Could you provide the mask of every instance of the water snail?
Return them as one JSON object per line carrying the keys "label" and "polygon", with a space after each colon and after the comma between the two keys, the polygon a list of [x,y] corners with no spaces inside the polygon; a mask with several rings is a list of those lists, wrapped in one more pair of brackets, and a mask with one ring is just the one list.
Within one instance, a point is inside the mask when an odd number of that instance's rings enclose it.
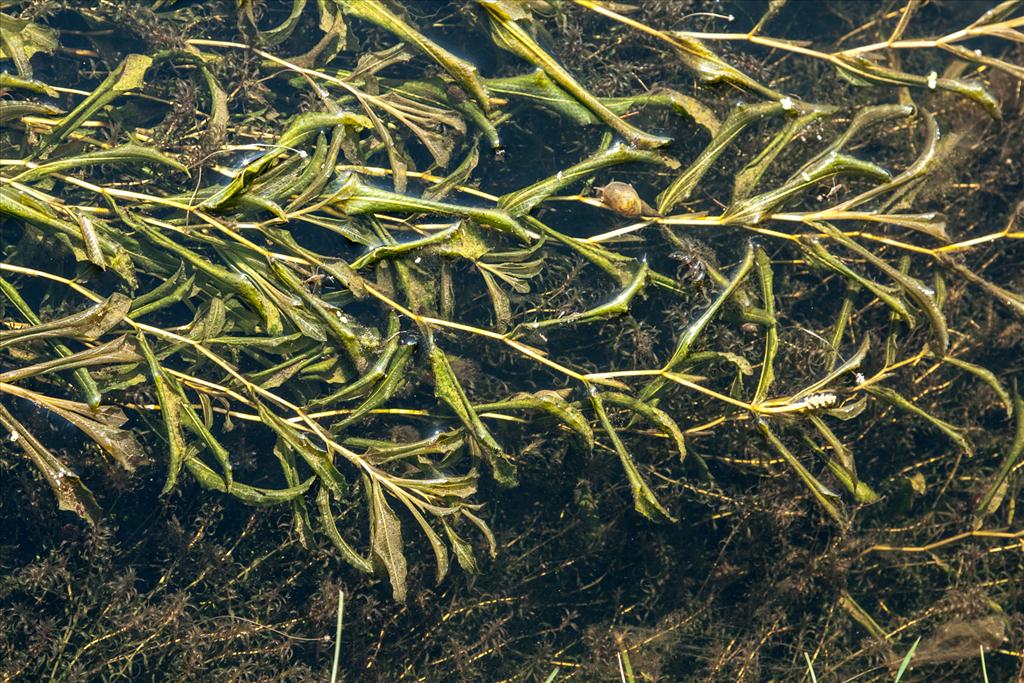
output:
{"label": "water snail", "polygon": [[617,181],[613,181],[602,187],[595,188],[598,200],[608,209],[626,217],[657,216],[657,211],[643,200],[631,184]]}

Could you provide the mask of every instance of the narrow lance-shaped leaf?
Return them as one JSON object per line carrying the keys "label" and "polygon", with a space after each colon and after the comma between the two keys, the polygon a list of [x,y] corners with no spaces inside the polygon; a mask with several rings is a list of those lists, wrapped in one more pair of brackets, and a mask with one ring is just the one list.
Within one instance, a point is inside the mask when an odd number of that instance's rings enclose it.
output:
{"label": "narrow lance-shaped leaf", "polygon": [[458,562],[463,570],[471,574],[477,574],[479,571],[475,556],[472,547],[468,542],[458,535],[447,521],[442,519],[443,526],[454,551]]}
{"label": "narrow lance-shaped leaf", "polygon": [[4,437],[16,442],[47,481],[57,498],[59,509],[73,512],[94,527],[98,522],[102,512],[91,491],[84,484],[76,473],[65,465],[51,452],[0,403],[0,424],[5,432]]}
{"label": "narrow lance-shaped leaf", "polygon": [[490,112],[491,104],[490,99],[474,65],[454,55],[427,38],[399,17],[393,13],[377,0],[335,0],[345,13],[353,15],[374,23],[391,32],[431,57],[463,85],[486,112]]}
{"label": "narrow lance-shaped leaf", "polygon": [[782,442],[774,433],[763,420],[758,420],[758,427],[770,445],[797,474],[821,507],[841,528],[845,528],[848,524],[846,517],[831,499],[836,496],[810,473],[789,449]]}
{"label": "narrow lance-shaped leaf", "polygon": [[357,215],[380,212],[422,213],[470,218],[481,224],[512,235],[527,243],[532,239],[520,223],[506,212],[496,209],[490,209],[452,204],[408,196],[377,188],[363,183],[354,174],[348,178],[337,192],[339,198],[333,202],[350,215]]}
{"label": "narrow lance-shaped leaf", "polygon": [[268,335],[274,336],[282,333],[283,329],[277,308],[260,293],[251,281],[221,266],[185,247],[163,234],[156,228],[147,224],[145,220],[136,218],[113,202],[110,204],[127,224],[146,235],[146,237],[160,247],[169,251],[187,261],[205,275],[236,292],[263,318]]}
{"label": "narrow lance-shaped leaf", "polygon": [[672,522],[676,521],[658,500],[640,474],[632,457],[621,440],[611,423],[604,408],[601,394],[592,388],[590,394],[590,400],[600,423],[611,441],[614,449],[627,476],[634,500],[634,506],[637,512],[655,522]]}
{"label": "narrow lance-shaped leaf", "polygon": [[859,388],[875,397],[895,407],[923,418],[929,422],[945,434],[967,455],[973,455],[974,450],[972,444],[960,429],[926,411],[894,390],[887,387],[882,387],[874,385],[867,385]]}
{"label": "narrow lance-shaped leaf", "polygon": [[101,336],[122,321],[130,308],[131,300],[128,296],[116,292],[104,301],[82,311],[50,321],[18,330],[8,331],[0,331],[0,348],[16,343],[22,343],[33,340],[58,337],[94,340]]}
{"label": "narrow lance-shaped leaf", "polygon": [[819,453],[832,473],[847,489],[858,503],[869,504],[879,501],[880,497],[871,486],[858,478],[852,452],[835,434],[828,426],[820,416],[810,413],[807,417],[830,446],[836,457],[830,457],[807,437],[806,442]]}
{"label": "narrow lance-shaped leaf", "polygon": [[543,390],[533,394],[521,393],[502,401],[473,406],[479,412],[496,412],[508,410],[529,410],[546,412],[581,437],[588,450],[594,446],[594,434],[589,422],[583,414],[575,406],[564,399],[557,391]]}
{"label": "narrow lance-shaped leaf", "polygon": [[500,46],[542,69],[549,77],[587,108],[599,119],[634,146],[645,149],[662,147],[670,143],[671,139],[650,134],[638,129],[617,116],[582,86],[549,54],[541,48],[513,18],[513,8],[501,0],[476,0],[487,12],[495,42]]}
{"label": "narrow lance-shaped leaf", "polygon": [[[97,407],[100,403],[102,396],[99,388],[95,381],[85,368],[74,368],[73,373],[73,378],[85,402],[93,408]],[[39,325],[43,323],[13,285],[5,279],[0,276],[0,290],[4,295],[14,306],[30,325]],[[64,344],[51,338],[48,343],[55,352],[64,359],[75,353]]]}
{"label": "narrow lance-shaped leaf", "polygon": [[248,190],[279,156],[288,152],[308,136],[321,129],[345,126],[360,129],[372,127],[370,121],[364,116],[350,112],[341,111],[334,113],[312,112],[297,116],[284,132],[271,150],[246,166],[226,185],[199,205],[203,208],[217,210],[223,208],[233,199]]}
{"label": "narrow lance-shaped leaf", "polygon": [[95,410],[84,403],[44,395],[37,392],[0,382],[0,393],[9,393],[30,401],[44,409],[54,413],[73,425],[116,461],[125,471],[132,472],[145,458],[143,449],[130,431],[121,428],[128,419],[121,409],[113,406],[104,406]]}
{"label": "narrow lance-shaped leaf", "polygon": [[812,237],[799,238],[798,243],[809,264],[831,270],[845,278],[854,285],[863,287],[871,292],[877,298],[891,309],[893,313],[913,327],[916,320],[904,301],[899,295],[899,289],[884,286],[866,277],[830,252],[820,240]]}
{"label": "narrow lance-shaped leaf", "polygon": [[146,72],[152,63],[152,58],[146,55],[136,54],[129,54],[86,99],[64,117],[44,138],[42,144],[37,147],[33,156],[37,157],[61,142],[99,109],[120,95],[142,86]]}
{"label": "narrow lance-shaped leaf", "polygon": [[[312,526],[304,497],[298,496],[291,499],[290,504],[293,514],[293,528],[301,546],[309,551],[314,545]],[[286,484],[290,487],[298,486],[300,482],[293,448],[278,434],[278,440],[274,447],[274,453],[278,460],[285,478]]]}
{"label": "narrow lance-shaped leaf", "polygon": [[728,208],[722,215],[722,222],[744,224],[757,224],[762,222],[787,201],[802,191],[824,179],[841,174],[852,174],[863,175],[881,181],[888,181],[892,177],[886,170],[875,164],[857,159],[841,153],[833,153],[824,157],[812,167],[804,171],[795,179],[779,187],[756,196],[737,202]]}
{"label": "narrow lance-shaped leaf", "polygon": [[333,513],[330,506],[330,497],[328,491],[325,487],[320,487],[317,493],[317,503],[321,525],[330,540],[341,556],[350,566],[364,573],[373,573],[373,564],[361,555],[344,539],[339,530]]}
{"label": "narrow lance-shaped leaf", "polygon": [[515,486],[517,478],[516,467],[511,459],[502,449],[480,419],[455,376],[446,356],[436,345],[431,342],[429,352],[435,383],[435,394],[453,410],[481,447],[492,469],[496,481],[505,486]]}
{"label": "narrow lance-shaped leaf", "polygon": [[555,175],[503,196],[499,201],[499,206],[514,217],[525,215],[547,198],[564,188],[581,180],[588,178],[601,169],[622,164],[638,162],[666,165],[666,159],[660,155],[647,151],[637,150],[621,144],[614,144],[606,149],[602,149],[581,162],[560,171]]}
{"label": "narrow lance-shaped leaf", "polygon": [[985,517],[996,512],[1009,488],[1009,478],[1024,452],[1024,401],[1019,394],[1014,396],[1014,410],[1016,417],[1016,425],[1014,438],[999,468],[975,509],[974,520],[975,528],[980,527]]}
{"label": "narrow lance-shaped leaf", "polygon": [[385,569],[389,577],[395,601],[400,603],[405,601],[407,593],[407,563],[404,554],[401,524],[397,516],[388,503],[381,486],[376,479],[371,479],[364,473],[363,478],[370,511],[370,532],[371,554],[375,566]]}
{"label": "narrow lance-shaped leaf", "polygon": [[726,62],[712,51],[700,40],[683,32],[672,32],[664,35],[670,36],[670,42],[686,65],[697,75],[701,82],[708,83],[726,82],[744,89],[759,93],[775,100],[783,99],[779,92],[765,86]]}
{"label": "narrow lance-shaped leaf", "polygon": [[373,410],[383,405],[398,393],[407,381],[406,368],[413,355],[416,347],[412,344],[403,344],[397,351],[383,378],[365,400],[343,419],[331,426],[334,432],[354,423]]}
{"label": "narrow lance-shaped leaf", "polygon": [[631,280],[623,290],[618,293],[608,301],[591,309],[562,317],[526,323],[521,327],[529,330],[534,330],[555,325],[588,322],[613,317],[627,313],[632,300],[643,288],[647,281],[649,268],[645,259],[637,267]]}
{"label": "narrow lance-shaped leaf", "polygon": [[841,366],[831,371],[823,378],[807,386],[788,398],[786,402],[795,403],[823,390],[841,376],[859,369],[866,356],[871,344],[871,338],[866,336],[855,353],[843,362]]}
{"label": "narrow lance-shaped leaf", "polygon": [[103,164],[148,163],[170,167],[188,175],[187,168],[175,159],[152,148],[132,143],[128,143],[108,149],[91,152],[47,162],[25,171],[12,180],[19,182],[30,182],[57,172]]}
{"label": "narrow lance-shaped leaf", "polygon": [[658,196],[657,210],[659,214],[665,215],[680,202],[688,198],[707,172],[735,138],[748,126],[764,117],[780,115],[786,111],[781,104],[774,102],[767,102],[752,105],[740,104],[730,113],[708,145],[683,173]]}
{"label": "narrow lance-shaped leaf", "polygon": [[921,282],[893,267],[875,254],[844,234],[829,223],[813,221],[811,225],[860,256],[890,277],[924,312],[929,322],[934,337],[932,347],[938,356],[943,357],[949,345],[949,335],[944,315],[935,300],[933,292]]}
{"label": "narrow lance-shaped leaf", "polygon": [[450,560],[447,547],[439,535],[431,526],[416,507],[416,502],[411,498],[404,495],[398,498],[406,507],[419,525],[426,536],[434,554],[436,566],[436,583],[440,584],[443,579],[448,573]]}
{"label": "narrow lance-shaped leaf", "polygon": [[937,160],[938,143],[941,137],[937,122],[934,116],[926,110],[921,110],[921,115],[925,124],[925,137],[921,152],[912,164],[902,172],[887,182],[878,185],[843,202],[836,206],[832,207],[831,211],[848,210],[861,205],[880,195],[896,190],[918,179],[932,171]]}
{"label": "narrow lance-shaped leaf", "polygon": [[654,406],[629,395],[611,391],[603,391],[600,397],[606,402],[628,408],[651,422],[673,441],[678,451],[680,463],[685,460],[687,453],[684,436],[676,421],[665,412]]}
{"label": "narrow lance-shaped leaf", "polygon": [[333,492],[340,495],[346,485],[344,479],[331,460],[328,453],[315,447],[307,437],[291,424],[266,407],[257,397],[253,396],[255,402],[262,421],[278,435],[287,446],[299,453],[320,479],[322,484],[326,486]]}
{"label": "narrow lance-shaped leaf", "polygon": [[143,333],[139,332],[137,336],[139,348],[146,360],[157,396],[168,443],[168,474],[162,493],[166,494],[172,490],[176,483],[186,455],[186,445],[182,429],[180,410],[180,398],[174,387],[176,381],[166,374],[149,345]]}
{"label": "narrow lance-shaped leaf", "polygon": [[[245,504],[255,506],[269,506],[287,503],[296,497],[301,496],[308,490],[316,478],[310,477],[298,486],[280,489],[269,489],[250,486],[239,482],[233,482],[231,489],[231,495]],[[223,493],[227,493],[227,488],[225,480],[213,470],[206,465],[198,458],[190,454],[185,460],[185,466],[202,487]],[[189,446],[189,450],[193,451],[194,447]]]}
{"label": "narrow lance-shaped leaf", "polygon": [[392,358],[399,348],[401,341],[399,331],[400,323],[396,313],[392,312],[389,318],[385,345],[371,367],[358,379],[343,386],[336,392],[315,399],[308,404],[314,408],[318,408],[334,405],[338,402],[356,397],[369,390],[385,377]]}
{"label": "narrow lance-shaped leaf", "polygon": [[[777,324],[767,325],[765,332],[765,347],[761,373],[752,403],[756,405],[765,399],[775,378],[774,362],[778,349],[778,335]],[[775,319],[775,311],[773,275],[770,259],[765,251],[759,246],[755,248],[755,262],[761,287],[762,302],[766,311],[771,318]]]}
{"label": "narrow lance-shaped leaf", "polygon": [[1007,390],[992,371],[976,364],[957,358],[947,356],[941,359],[945,363],[961,369],[968,373],[973,375],[989,386],[997,396],[1004,407],[1008,418],[1012,417],[1014,402]]}
{"label": "narrow lance-shaped leaf", "polygon": [[[727,284],[714,300],[683,332],[672,355],[661,369],[671,371],[680,366],[689,355],[694,344],[723,306],[733,295],[752,269],[754,262],[754,249],[752,243],[748,242],[742,259],[733,272]],[[654,378],[642,391],[639,397],[641,401],[649,402],[664,385],[664,378]]]}
{"label": "narrow lance-shaped leaf", "polygon": [[733,186],[733,203],[750,196],[764,174],[779,155],[791,142],[798,135],[812,123],[832,112],[824,108],[819,107],[790,120],[782,130],[762,149],[760,153],[735,175]]}
{"label": "narrow lance-shaped leaf", "polygon": [[995,119],[1001,119],[1001,108],[998,100],[980,83],[964,81],[959,79],[940,77],[935,71],[926,76],[903,72],[885,67],[862,55],[854,54],[840,53],[832,57],[833,64],[845,75],[851,76],[854,83],[858,80],[881,84],[923,87],[929,90],[939,89],[948,91],[971,100],[979,104]]}

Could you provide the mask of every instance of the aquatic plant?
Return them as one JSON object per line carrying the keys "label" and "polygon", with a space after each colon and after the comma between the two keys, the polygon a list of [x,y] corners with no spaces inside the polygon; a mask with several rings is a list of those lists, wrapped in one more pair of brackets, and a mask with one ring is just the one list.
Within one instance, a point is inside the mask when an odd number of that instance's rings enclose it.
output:
{"label": "aquatic plant", "polygon": [[[406,601],[412,533],[427,540],[440,585],[454,559],[466,573],[478,573],[480,549],[498,553],[492,518],[504,492],[530,471],[566,478],[588,491],[626,487],[633,509],[650,523],[685,523],[693,500],[733,516],[749,480],[780,488],[816,532],[842,544],[882,505],[896,517],[927,491],[934,511],[962,475],[972,479],[962,536],[1020,545],[1014,522],[1024,436],[1016,366],[986,366],[980,307],[1018,326],[1024,307],[1019,276],[1022,200],[1011,196],[983,220],[966,222],[945,204],[944,178],[975,130],[999,121],[1022,81],[1019,2],[1005,2],[937,37],[911,38],[918,1],[851,34],[885,32],[884,38],[829,51],[765,33],[786,5],[775,1],[746,34],[660,28],[616,3],[479,1],[471,6],[408,6],[371,0],[224,7],[158,1],[149,6],[27,2],[4,16],[3,128],[0,191],[3,232],[0,415],[8,453],[20,452],[52,490],[59,507],[102,527],[104,480],[95,456],[133,480],[159,466],[168,497],[189,481],[248,505],[286,507],[294,539],[312,553],[323,537],[354,572],[387,575],[395,601]],[[613,98],[588,87],[547,47],[549,21],[595,21],[674,56],[700,87],[692,95],[664,88]],[[469,28],[496,69],[486,69],[432,39],[428,24]],[[739,66],[739,47],[787,55],[786,79]],[[891,638],[844,588],[833,603],[880,640]],[[97,447],[83,454],[61,446],[72,428]],[[909,544],[879,541],[856,551],[883,554]],[[930,491],[911,476],[927,464],[936,472]],[[582,523],[596,514],[582,496],[575,506]],[[983,433],[971,411],[983,411],[994,432]],[[952,386],[981,387],[968,403]],[[815,80],[790,77],[797,69],[818,69]]]}

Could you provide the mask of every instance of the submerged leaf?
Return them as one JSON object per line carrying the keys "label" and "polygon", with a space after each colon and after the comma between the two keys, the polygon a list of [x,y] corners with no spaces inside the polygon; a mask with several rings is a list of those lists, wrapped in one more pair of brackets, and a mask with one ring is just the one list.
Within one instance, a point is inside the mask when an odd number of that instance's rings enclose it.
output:
{"label": "submerged leaf", "polygon": [[138,54],[130,54],[114,69],[102,83],[73,110],[66,115],[48,134],[34,156],[57,145],[81,125],[98,110],[120,95],[143,86],[145,74],[154,60],[150,56]]}
{"label": "submerged leaf", "polygon": [[401,524],[397,516],[386,500],[384,492],[376,479],[369,479],[364,476],[364,484],[369,501],[370,517],[370,536],[371,552],[374,564],[387,572],[391,583],[393,595],[396,602],[404,602],[407,594],[407,565],[403,545]]}

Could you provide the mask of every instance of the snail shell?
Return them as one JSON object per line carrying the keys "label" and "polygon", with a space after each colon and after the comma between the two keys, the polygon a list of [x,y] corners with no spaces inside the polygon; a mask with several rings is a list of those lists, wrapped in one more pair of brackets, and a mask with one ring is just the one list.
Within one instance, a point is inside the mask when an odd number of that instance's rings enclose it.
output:
{"label": "snail shell", "polygon": [[657,215],[656,211],[641,198],[631,184],[613,181],[604,186],[596,188],[597,198],[606,208],[626,217],[637,217],[643,215]]}

